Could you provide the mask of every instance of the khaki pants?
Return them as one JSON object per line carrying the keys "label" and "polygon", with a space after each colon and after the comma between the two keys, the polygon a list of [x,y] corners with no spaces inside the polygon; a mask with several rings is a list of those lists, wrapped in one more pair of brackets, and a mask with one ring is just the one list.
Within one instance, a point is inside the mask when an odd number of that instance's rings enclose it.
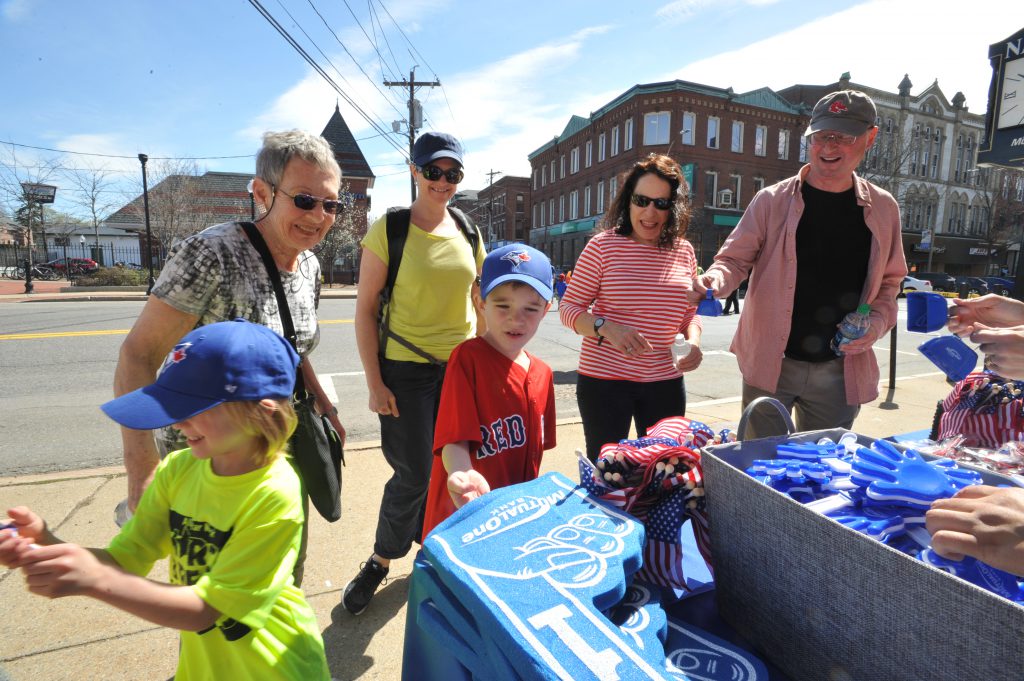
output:
{"label": "khaki pants", "polygon": [[[860,410],[860,405],[847,405],[845,395],[844,362],[842,358],[819,363],[814,363],[784,358],[777,388],[774,393],[760,389],[743,382],[742,402],[744,410],[750,402],[761,396],[769,396],[779,401],[794,414],[794,422],[798,432],[823,429],[839,428],[852,429],[853,423]],[[759,410],[749,415],[744,440],[785,434],[786,428],[775,410]]]}

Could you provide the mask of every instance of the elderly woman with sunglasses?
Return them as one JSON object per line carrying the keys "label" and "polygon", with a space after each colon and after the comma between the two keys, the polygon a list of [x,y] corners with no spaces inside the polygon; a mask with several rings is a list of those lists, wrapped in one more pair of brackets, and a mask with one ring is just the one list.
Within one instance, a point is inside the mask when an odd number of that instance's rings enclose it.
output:
{"label": "elderly woman with sunglasses", "polygon": [[[590,239],[581,254],[558,310],[563,324],[583,336],[578,369],[577,400],[583,423],[588,458],[595,461],[602,445],[628,437],[632,420],[639,436],[660,419],[685,413],[685,391],[682,374],[697,368],[703,359],[700,348],[701,326],[695,305],[687,300],[697,266],[692,246],[683,238],[690,219],[687,185],[677,162],[666,155],[652,155],[633,166],[604,219],[606,229]],[[671,347],[677,333],[683,333],[691,347],[689,353],[674,362]]]}
{"label": "elderly woman with sunglasses", "polygon": [[429,131],[418,138],[413,147],[410,169],[418,194],[408,211],[398,214],[408,218],[407,235],[390,300],[388,312],[389,339],[382,347],[378,332],[379,299],[388,277],[389,247],[386,215],[375,222],[364,236],[355,319],[356,338],[369,392],[369,409],[380,416],[382,453],[394,473],[383,489],[373,551],[344,591],[342,605],[355,616],[363,612],[387,574],[390,561],[406,556],[423,527],[423,511],[433,459],[433,435],[447,359],[455,347],[476,333],[483,333],[483,323],[475,311],[471,295],[485,255],[476,229],[448,207],[463,177],[463,146],[453,135]]}
{"label": "elderly woman with sunglasses", "polygon": [[[151,384],[176,341],[197,326],[241,317],[263,325],[283,335],[276,297],[263,261],[238,221],[214,225],[174,245],[148,300],[121,347],[114,383],[115,396]],[[253,196],[263,214],[255,223],[276,262],[295,328],[305,386],[316,396],[318,409],[329,417],[343,439],[344,431],[333,406],[319,384],[308,357],[319,341],[316,306],[321,272],[317,258],[310,251],[329,231],[341,206],[338,197],[342,172],[326,139],[300,131],[266,132],[256,159],[256,176],[252,183]],[[123,502],[118,509],[119,525],[134,510],[160,459],[152,432],[121,429],[128,480],[127,509]]]}

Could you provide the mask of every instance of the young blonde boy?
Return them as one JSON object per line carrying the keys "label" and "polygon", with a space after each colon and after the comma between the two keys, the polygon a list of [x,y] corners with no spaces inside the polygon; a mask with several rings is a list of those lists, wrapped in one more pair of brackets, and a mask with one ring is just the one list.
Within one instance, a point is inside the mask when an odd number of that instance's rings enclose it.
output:
{"label": "young blonde boy", "polygon": [[[161,462],[134,515],[106,549],[86,549],[56,538],[37,514],[22,506],[7,511],[13,528],[0,531],[0,564],[23,569],[30,592],[53,598],[71,595],[87,595],[157,624],[182,630],[177,679],[330,679],[316,617],[292,578],[303,522],[299,479],[283,452],[297,421],[289,403],[299,358],[286,340],[262,326],[240,320],[209,325],[192,331],[172,350],[156,383],[101,405],[106,414],[125,427],[145,430],[176,424],[186,437],[190,448],[171,453]],[[169,557],[170,584],[144,579],[156,561]]]}
{"label": "young blonde boy", "polygon": [[550,262],[542,252],[522,244],[512,244],[488,253],[482,267],[480,294],[474,301],[486,321],[485,335],[462,342],[453,352],[447,366],[435,430],[434,447],[435,458],[429,485],[423,536],[465,503],[493,489],[537,478],[544,449],[555,447],[555,413],[552,369],[524,349],[536,332],[550,306],[552,283]]}

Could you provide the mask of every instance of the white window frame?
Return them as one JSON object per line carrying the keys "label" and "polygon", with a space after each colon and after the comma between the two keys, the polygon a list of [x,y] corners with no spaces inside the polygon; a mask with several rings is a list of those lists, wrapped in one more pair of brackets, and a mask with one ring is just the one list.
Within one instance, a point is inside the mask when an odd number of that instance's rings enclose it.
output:
{"label": "white window frame", "polygon": [[575,189],[570,192],[569,199],[569,219],[572,220],[578,219],[579,215],[578,208],[578,190]]}
{"label": "white window frame", "polygon": [[554,184],[557,178],[556,171],[556,167],[557,159],[552,158],[550,165],[550,175],[551,183]]}
{"label": "white window frame", "polygon": [[615,200],[617,189],[617,176],[612,176],[609,180],[609,205]]}
{"label": "white window frame", "polygon": [[599,215],[603,214],[605,207],[604,181],[600,180],[597,184],[595,213]]}
{"label": "white window frame", "polygon": [[[704,205],[710,207],[716,207],[718,202],[718,175],[717,171],[704,171],[705,182]],[[708,206],[708,198],[710,195],[711,201],[710,206]]]}
{"label": "white window frame", "polygon": [[547,164],[545,163],[541,165],[541,187],[545,187],[547,183]]}
{"label": "white window frame", "polygon": [[619,154],[620,148],[620,130],[618,125],[612,127],[610,156],[614,157]]}
{"label": "white window frame", "polygon": [[560,172],[560,179],[564,179],[566,176],[566,158],[565,154],[561,154],[559,162]]}
{"label": "white window frame", "polygon": [[709,115],[708,119],[706,140],[707,148],[717,149],[720,148],[720,118]]}
{"label": "white window frame", "polygon": [[799,139],[799,154],[798,158],[800,162],[807,162],[808,146],[808,137],[805,135],[801,135]]}
{"label": "white window frame", "polygon": [[731,184],[731,188],[734,194],[732,208],[739,209],[741,205],[742,176],[738,174],[730,174]]}
{"label": "white window frame", "polygon": [[645,146],[654,145],[665,145],[669,144],[671,136],[671,113],[668,111],[657,111],[644,114],[644,122],[643,143]]}
{"label": "white window frame", "polygon": [[780,128],[779,132],[777,153],[779,160],[789,160],[789,150],[791,138],[790,137],[790,130]]}
{"label": "white window frame", "polygon": [[633,118],[631,117],[624,122],[624,150],[629,150],[633,148],[633,137],[634,129]]}
{"label": "white window frame", "polygon": [[590,210],[591,200],[591,187],[589,184],[584,187],[583,200],[583,216],[588,218],[591,214]]}
{"label": "white window frame", "polygon": [[598,141],[598,162],[602,162],[606,160],[606,153],[607,149],[606,142],[606,133],[602,132],[599,136]]}
{"label": "white window frame", "polygon": [[755,126],[754,156],[765,157],[767,156],[767,148],[768,130],[767,126],[761,125]]}
{"label": "white window frame", "polygon": [[592,140],[587,140],[585,147],[585,167],[589,168],[592,166],[593,156],[592,152],[593,148]]}
{"label": "white window frame", "polygon": [[560,194],[559,197],[558,209],[558,213],[559,223],[565,222],[565,194]]}
{"label": "white window frame", "polygon": [[682,115],[682,129],[680,130],[681,144],[686,145],[695,145],[696,119],[696,114],[692,112],[684,112]]}
{"label": "white window frame", "polygon": [[765,185],[765,178],[761,177],[754,177],[753,180],[753,190],[755,194],[760,191],[764,189]]}
{"label": "white window frame", "polygon": [[548,219],[549,225],[555,224],[555,201],[554,197],[550,197],[548,204]]}
{"label": "white window frame", "polygon": [[578,146],[572,149],[570,153],[570,174],[574,174],[578,173],[580,169],[579,165],[579,161],[580,151]]}
{"label": "white window frame", "polygon": [[731,136],[730,151],[737,153],[743,153],[743,148],[745,125],[743,121],[737,121],[733,120],[731,128]]}

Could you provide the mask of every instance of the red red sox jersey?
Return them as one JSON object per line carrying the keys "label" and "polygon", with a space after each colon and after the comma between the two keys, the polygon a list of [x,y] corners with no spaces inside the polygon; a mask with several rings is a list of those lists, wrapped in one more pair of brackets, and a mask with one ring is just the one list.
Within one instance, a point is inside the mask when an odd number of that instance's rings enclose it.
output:
{"label": "red red sox jersey", "polygon": [[434,434],[434,458],[426,506],[423,537],[455,511],[447,486],[448,475],[441,454],[444,445],[468,440],[473,467],[488,481],[491,490],[537,478],[544,450],[556,445],[555,410],[552,372],[548,365],[531,355],[528,370],[499,353],[485,339],[477,337],[466,341],[455,348],[447,366]]}

